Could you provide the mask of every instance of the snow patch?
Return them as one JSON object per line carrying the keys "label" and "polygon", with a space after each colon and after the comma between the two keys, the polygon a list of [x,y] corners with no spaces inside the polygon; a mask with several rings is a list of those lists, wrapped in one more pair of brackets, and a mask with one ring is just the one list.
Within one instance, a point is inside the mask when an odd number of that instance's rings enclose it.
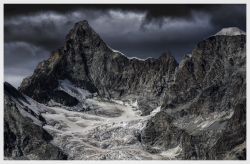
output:
{"label": "snow patch", "polygon": [[58,80],[58,82],[59,84],[57,89],[60,90],[64,91],[73,97],[77,98],[79,100],[83,100],[87,98],[88,96],[93,95],[87,90],[86,90],[76,87],[67,79],[63,80]]}
{"label": "snow patch", "polygon": [[220,121],[227,120],[231,118],[234,112],[233,111],[229,112],[226,112],[224,111],[220,113],[218,112],[216,112],[212,114],[209,116],[207,116],[207,118],[203,120],[202,121],[197,127],[201,128],[202,129],[210,127],[213,123]]}
{"label": "snow patch", "polygon": [[120,100],[111,99],[111,101],[112,101],[118,104],[123,105],[124,105],[124,102]]}
{"label": "snow patch", "polygon": [[33,122],[35,124],[41,127],[42,127],[44,123],[34,116],[23,109],[18,105],[17,106],[17,107],[22,116],[25,117],[30,118]]}
{"label": "snow patch", "polygon": [[231,36],[242,35],[246,35],[246,33],[238,28],[236,27],[231,27],[227,28],[224,28],[213,36],[222,35]]}
{"label": "snow patch", "polygon": [[114,52],[119,53],[127,58],[128,58],[128,57],[119,51],[117,50],[112,49],[112,48],[107,45],[108,48]]}
{"label": "snow patch", "polygon": [[158,107],[151,112],[150,115],[150,116],[154,116],[156,113],[160,112],[161,108],[161,106]]}
{"label": "snow patch", "polygon": [[10,96],[11,100],[16,104],[16,106],[21,114],[23,116],[31,119],[33,122],[35,124],[42,127],[43,126],[43,122],[40,120],[39,119],[40,114],[46,112],[45,108],[47,108],[44,105],[39,103],[34,100],[23,94],[22,94],[25,98],[27,100],[25,100],[21,98],[15,98],[12,96]]}
{"label": "snow patch", "polygon": [[[39,126],[42,126],[43,124],[43,122],[39,120],[40,119],[34,116],[30,113],[27,111],[25,111],[28,110],[33,111],[39,118],[40,113],[45,112],[44,110],[37,107],[35,103],[31,101],[27,102],[22,100],[23,99],[18,99],[18,100],[11,96],[10,96],[13,102],[15,102],[16,106],[18,109],[21,115],[24,117],[30,118],[33,122],[34,123]],[[28,97],[24,95],[27,99]],[[26,110],[24,110],[25,109],[26,107]]]}
{"label": "snow patch", "polygon": [[128,57],[128,59],[133,60],[134,59],[144,61],[147,59],[142,59],[135,57]]}
{"label": "snow patch", "polygon": [[137,98],[135,102],[131,102],[131,106],[137,108],[138,110],[138,103]]}
{"label": "snow patch", "polygon": [[31,110],[36,114],[39,115],[40,113],[44,113],[45,111],[45,109],[44,109],[42,104],[40,104],[34,100],[23,94],[22,94],[25,98],[27,101],[24,100],[20,98],[18,98],[18,100],[11,96],[11,99],[18,105],[22,108],[28,107]]}
{"label": "snow patch", "polygon": [[145,59],[141,59],[137,57],[129,57],[125,55],[121,52],[117,50],[115,50],[111,48],[107,45],[107,47],[111,50],[116,53],[119,53],[124,56],[130,60],[134,60],[133,59],[144,61],[150,58],[151,58],[153,57],[149,57]]}
{"label": "snow patch", "polygon": [[177,147],[170,149],[166,150],[168,151],[164,151],[159,155],[161,155],[170,159],[175,159],[175,157],[181,153],[182,149],[179,145]]}

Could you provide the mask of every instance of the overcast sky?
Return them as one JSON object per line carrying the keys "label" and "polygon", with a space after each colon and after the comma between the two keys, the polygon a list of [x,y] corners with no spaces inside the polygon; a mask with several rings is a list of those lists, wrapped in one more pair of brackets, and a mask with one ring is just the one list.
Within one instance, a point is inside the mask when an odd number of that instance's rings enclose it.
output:
{"label": "overcast sky", "polygon": [[148,57],[153,57],[158,58],[163,52],[170,52],[176,59],[179,63],[185,54],[190,54],[197,43],[209,36],[214,34],[226,27],[239,27],[241,30],[246,31],[246,5],[235,5],[237,4],[228,5],[224,4],[220,5],[202,4],[204,5],[179,5],[161,4],[155,5],[151,4],[145,5],[95,5],[77,4],[71,5],[67,4],[61,5],[33,5],[21,4],[17,5],[11,4],[4,4],[4,80],[16,87],[20,85],[22,79],[32,74],[37,64],[43,60],[49,58],[51,52],[63,46],[67,34],[77,21],[87,20],[90,25],[111,48],[120,51],[129,57],[136,57],[144,59]]}

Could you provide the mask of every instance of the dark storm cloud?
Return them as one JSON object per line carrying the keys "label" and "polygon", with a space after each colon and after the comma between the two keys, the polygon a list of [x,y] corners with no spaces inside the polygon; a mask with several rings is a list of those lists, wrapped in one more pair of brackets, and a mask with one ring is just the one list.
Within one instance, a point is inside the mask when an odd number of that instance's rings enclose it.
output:
{"label": "dark storm cloud", "polygon": [[[96,25],[100,22],[90,22],[90,24],[101,36],[106,43],[112,48],[120,51],[126,55],[130,57],[134,56],[142,58],[153,57],[159,57],[163,52],[170,51],[179,62],[184,54],[189,54],[193,48],[197,43],[210,35],[214,34],[214,33],[218,31],[213,31],[212,27],[209,25],[208,21],[209,17],[205,15],[202,15],[198,17],[196,16],[193,21],[181,20],[164,20],[164,25],[160,28],[153,23],[148,24],[146,27],[147,31],[140,31],[140,21],[143,20],[143,14],[135,14],[133,15],[129,14],[121,16],[120,12],[115,11],[111,15],[112,20],[101,22],[102,26],[100,27]],[[116,17],[112,17],[113,14]]]}
{"label": "dark storm cloud", "polygon": [[58,29],[55,26],[53,22],[41,22],[41,24],[37,25],[32,24],[29,22],[24,22],[20,24],[15,26],[14,26],[10,24],[8,25],[4,25],[5,35],[4,34],[4,39],[5,43],[9,43],[14,41],[19,42],[25,42],[30,43],[34,45],[39,46],[47,50],[53,51],[52,50],[56,47],[61,47],[64,39],[65,38],[59,34],[61,33],[58,33]]}
{"label": "dark storm cloud", "polygon": [[223,5],[225,6],[220,6],[216,7],[210,12],[212,16],[211,19],[211,23],[219,29],[223,28],[224,27],[237,27],[243,30],[244,31],[246,31],[246,5]]}
{"label": "dark storm cloud", "polygon": [[[11,4],[4,4],[4,11],[5,17],[9,17],[19,15],[26,15],[33,14],[38,12],[53,11],[62,14],[78,10],[83,10],[87,9],[98,10],[102,12],[106,12],[111,9],[116,10],[128,11],[139,12],[146,12],[146,17],[142,23],[147,24],[151,22],[156,19],[158,19],[157,23],[158,22],[161,26],[163,22],[162,19],[165,17],[169,17],[173,19],[178,18],[183,18],[189,20],[193,19],[192,11],[200,12],[204,12],[212,16],[211,21],[214,25],[220,27],[225,25],[225,23],[231,26],[236,24],[234,23],[239,23],[243,24],[242,26],[245,31],[246,21],[246,4],[239,5],[231,4],[165,4],[167,5],[161,4],[93,4],[52,4],[48,5],[44,4],[19,4],[15,5]],[[227,19],[224,19],[226,15]]]}
{"label": "dark storm cloud", "polygon": [[5,43],[4,46],[4,55],[5,53],[4,60],[4,80],[10,82],[13,86],[18,87],[23,79],[31,74],[38,63],[39,62],[43,60],[48,58],[48,56],[49,52],[44,50],[44,49],[31,45],[24,42],[14,42],[10,43]]}
{"label": "dark storm cloud", "polygon": [[[15,63],[14,67],[21,67],[25,66],[26,68],[30,69],[37,65],[38,64],[36,60],[41,61],[47,58],[50,52],[43,49],[39,47],[37,47],[33,45],[28,44],[24,42],[15,42],[13,43],[5,43],[4,46],[4,53],[9,55],[5,59],[4,65],[7,66],[12,65],[13,67],[13,63]],[[27,66],[26,63],[29,63]]]}
{"label": "dark storm cloud", "polygon": [[[99,11],[87,10],[82,11],[79,16],[78,11],[63,14],[59,14],[54,11],[41,12],[33,13],[32,10],[26,14],[18,14],[20,11],[18,10],[14,12],[18,15],[16,15],[7,13],[5,18],[4,29],[4,42],[7,43],[15,41],[20,41],[39,46],[49,51],[52,51],[62,46],[64,42],[66,35],[76,22],[81,21],[88,18],[92,20],[104,13]],[[81,15],[85,15],[82,18]]]}
{"label": "dark storm cloud", "polygon": [[135,4],[131,5],[111,5],[63,4],[48,5],[42,4],[33,5],[21,4],[15,5],[4,4],[4,68],[5,79],[17,87],[23,78],[31,74],[34,70],[38,62],[48,58],[51,52],[63,46],[66,35],[76,22],[83,20],[87,20],[91,26],[111,48],[118,50],[130,57],[136,56],[144,59],[148,57],[158,57],[165,52],[170,51],[179,63],[184,54],[190,54],[196,44],[205,38],[216,33],[222,28],[232,26],[238,27],[245,31],[246,29],[246,5],[209,5],[205,4],[199,5],[181,5],[163,4],[155,5],[151,4],[145,5],[139,5]]}

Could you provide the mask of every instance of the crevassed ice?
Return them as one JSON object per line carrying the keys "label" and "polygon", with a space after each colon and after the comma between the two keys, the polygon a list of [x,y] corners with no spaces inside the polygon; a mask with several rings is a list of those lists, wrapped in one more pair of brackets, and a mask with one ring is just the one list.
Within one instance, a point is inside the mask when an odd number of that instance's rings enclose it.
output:
{"label": "crevassed ice", "polygon": [[[54,139],[52,143],[62,149],[68,155],[69,159],[101,159],[104,157],[107,159],[161,159],[165,157],[161,155],[151,155],[147,152],[144,151],[137,137],[141,132],[141,130],[145,127],[148,120],[153,115],[145,116],[138,115],[139,110],[138,107],[138,100],[133,97],[130,101],[114,100],[105,100],[90,96],[87,96],[84,102],[90,104],[94,108],[98,108],[98,111],[102,111],[102,115],[97,115],[92,113],[80,112],[72,110],[68,110],[64,107],[51,107],[47,106],[46,111],[48,112],[42,114],[47,123],[44,127],[53,137]],[[85,90],[75,87],[69,80],[65,79],[66,80],[59,80],[59,89],[63,90],[75,97],[82,95],[86,96]],[[102,116],[106,111],[106,114],[121,112],[121,114],[113,117],[108,117]],[[120,155],[116,153],[120,150]]]}
{"label": "crevassed ice", "polygon": [[[48,112],[41,115],[46,119],[47,125],[43,127],[54,136],[52,143],[61,148],[68,153],[69,157],[73,159],[98,159],[104,155],[113,159],[147,159],[149,154],[142,154],[145,153],[135,135],[139,134],[146,124],[150,116],[138,116],[132,107],[137,105],[137,100],[133,101],[128,105],[125,105],[118,101],[120,103],[113,103],[90,98],[86,99],[92,99],[94,104],[102,108],[107,107],[123,111],[123,114],[119,116],[109,118],[100,116],[96,116],[81,112],[71,111],[62,108],[54,107],[48,107]],[[127,151],[138,155],[131,156],[127,155],[123,157],[115,155],[115,151],[121,151],[122,154],[126,154]],[[151,156],[150,159],[162,159],[160,155]]]}

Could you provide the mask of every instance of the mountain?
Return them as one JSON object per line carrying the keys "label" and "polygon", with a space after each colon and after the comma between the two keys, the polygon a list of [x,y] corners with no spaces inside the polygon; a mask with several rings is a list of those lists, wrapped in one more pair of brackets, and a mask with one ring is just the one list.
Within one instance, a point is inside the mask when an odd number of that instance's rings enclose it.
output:
{"label": "mountain", "polygon": [[47,103],[50,99],[68,106],[76,105],[77,101],[69,95],[62,91],[58,92],[58,80],[68,80],[78,87],[86,89],[92,93],[98,93],[99,96],[109,99],[117,99],[126,100],[133,99],[133,101],[138,101],[138,105],[141,110],[143,115],[149,114],[153,109],[161,104],[161,98],[168,86],[173,80],[174,71],[178,64],[172,55],[168,53],[162,54],[158,59],[150,58],[146,59],[145,61],[134,58],[130,59],[119,52],[114,51],[105,44],[98,35],[89,25],[87,21],[83,21],[75,24],[74,28],[68,33],[64,46],[52,53],[49,59],[39,63],[32,76],[24,79],[18,91],[20,91],[41,103]]}
{"label": "mountain", "polygon": [[[215,35],[209,37],[198,43],[190,55],[185,55],[179,65],[170,53],[163,53],[158,59],[150,58],[145,59],[129,58],[120,52],[110,48],[90,26],[87,21],[82,21],[75,24],[72,30],[68,33],[63,47],[51,53],[50,58],[39,63],[33,74],[24,79],[20,87],[16,91],[6,83],[5,94],[12,98],[4,101],[18,104],[18,116],[29,120],[31,125],[37,126],[36,129],[41,129],[40,133],[48,133],[50,139],[46,140],[58,149],[58,156],[53,155],[53,159],[63,159],[66,155],[68,159],[106,159],[110,160],[117,159],[210,159],[246,159],[246,34],[239,29],[235,28],[224,29]],[[9,134],[5,138],[6,144],[14,143]],[[10,153],[13,149],[6,151],[6,156],[15,157]],[[6,124],[12,124],[14,120],[6,119]],[[8,104],[4,110],[10,110]],[[12,115],[7,112],[6,118]],[[19,132],[13,131],[16,136]],[[31,129],[31,135],[35,135]],[[36,157],[30,159],[41,159]],[[19,122],[18,118],[14,122]]]}

